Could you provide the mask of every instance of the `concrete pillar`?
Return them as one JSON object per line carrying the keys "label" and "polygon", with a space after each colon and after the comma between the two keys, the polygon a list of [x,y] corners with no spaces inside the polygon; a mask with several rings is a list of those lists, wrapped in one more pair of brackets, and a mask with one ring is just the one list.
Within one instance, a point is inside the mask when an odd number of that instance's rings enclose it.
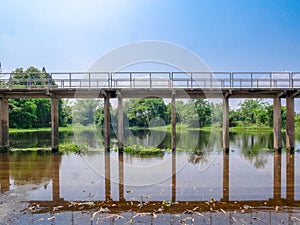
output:
{"label": "concrete pillar", "polygon": [[176,153],[174,150],[172,153],[172,202],[176,202]]}
{"label": "concrete pillar", "polygon": [[51,118],[52,136],[52,152],[58,152],[59,144],[59,122],[58,105],[58,99],[56,98],[52,98],[51,101]]}
{"label": "concrete pillar", "polygon": [[294,200],[295,194],[295,159],[293,151],[287,151],[286,154],[286,199],[289,200]]}
{"label": "concrete pillar", "polygon": [[110,106],[109,93],[106,93],[105,97],[104,98],[104,140],[105,150],[109,151],[110,149]]}
{"label": "concrete pillar", "polygon": [[120,152],[119,153],[119,201],[123,201],[125,200],[124,193],[124,156],[122,151]]}
{"label": "concrete pillar", "polygon": [[290,94],[288,93],[286,97],[286,149],[289,150],[294,150],[294,97]]}
{"label": "concrete pillar", "polygon": [[60,169],[59,171],[60,164],[60,157],[58,153],[53,153],[52,156],[52,200],[55,201],[59,201],[60,199]]}
{"label": "concrete pillar", "polygon": [[222,135],[223,143],[223,151],[225,152],[229,152],[229,100],[228,96],[224,96],[223,99],[223,131]]}
{"label": "concrete pillar", "polygon": [[9,114],[8,103],[8,99],[6,98],[0,98],[0,139],[1,137],[0,144],[0,149],[7,149],[9,146],[9,135],[8,131],[9,125]]}
{"label": "concrete pillar", "polygon": [[229,154],[227,152],[223,152],[223,196],[222,201],[229,201]]}
{"label": "concrete pillar", "polygon": [[106,150],[105,151],[105,163],[104,161],[105,165],[105,197],[106,201],[111,201],[111,190],[110,173],[110,152]]}
{"label": "concrete pillar", "polygon": [[172,129],[171,133],[172,131],[171,138],[171,147],[172,151],[175,151],[176,147],[176,107],[175,92],[172,92],[172,96],[171,103],[172,106],[171,111],[171,119]]}
{"label": "concrete pillar", "polygon": [[273,180],[274,180],[273,192],[273,196],[275,200],[277,199],[281,199],[281,152],[274,151],[274,176]]}
{"label": "concrete pillar", "polygon": [[123,136],[124,130],[123,132],[124,127],[123,129],[124,124],[123,115],[123,100],[121,95],[119,93],[118,98],[118,146],[119,152],[122,152],[123,150]]}
{"label": "concrete pillar", "polygon": [[282,143],[281,130],[282,126],[281,111],[281,99],[277,97],[275,99],[274,97],[273,108],[273,127],[274,133],[273,131],[274,140],[273,142],[274,146],[274,150],[279,151],[281,151],[282,147]]}

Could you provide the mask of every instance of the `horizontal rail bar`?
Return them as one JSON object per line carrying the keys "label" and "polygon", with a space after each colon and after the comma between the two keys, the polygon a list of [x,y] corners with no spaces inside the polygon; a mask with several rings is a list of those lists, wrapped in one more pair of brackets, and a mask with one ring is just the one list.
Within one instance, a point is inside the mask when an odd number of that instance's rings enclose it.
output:
{"label": "horizontal rail bar", "polygon": [[300,72],[281,72],[277,71],[273,72],[215,72],[203,71],[199,72],[195,71],[185,72],[152,72],[138,71],[130,72],[122,71],[120,72],[66,72],[36,73],[21,73],[13,72],[9,73],[5,72],[0,74],[0,88],[38,88],[42,87],[59,88],[83,88],[87,87],[92,88],[99,88],[103,87],[108,88],[168,88],[232,88],[234,89],[239,88],[244,89],[267,88],[274,89],[279,88],[300,89]]}

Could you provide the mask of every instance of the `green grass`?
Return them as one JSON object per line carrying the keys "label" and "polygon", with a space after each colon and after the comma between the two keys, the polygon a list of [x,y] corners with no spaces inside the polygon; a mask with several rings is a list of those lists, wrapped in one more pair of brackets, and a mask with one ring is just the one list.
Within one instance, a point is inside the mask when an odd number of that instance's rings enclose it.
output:
{"label": "green grass", "polygon": [[[40,132],[42,131],[49,132],[51,131],[51,127],[45,127],[43,128],[29,128],[25,129],[17,128],[9,128],[9,133],[17,133],[34,132]],[[95,129],[95,126],[90,126],[72,125],[74,126],[60,127],[59,126],[59,131],[65,132],[69,131],[73,131],[74,129],[79,130],[91,130]]]}
{"label": "green grass", "polygon": [[148,147],[140,145],[134,145],[130,146],[125,146],[123,151],[129,154],[144,155],[157,155],[164,154],[164,150],[157,148],[156,148],[152,146],[148,146]]}
{"label": "green grass", "polygon": [[73,152],[78,153],[83,150],[90,150],[90,146],[86,144],[78,144],[80,145],[73,143],[68,142],[66,143],[59,144],[59,151],[62,152]]}
{"label": "green grass", "polygon": [[[274,128],[266,126],[260,126],[252,125],[250,126],[244,126],[230,127],[229,130],[231,132],[240,132],[244,131],[251,132],[272,132]],[[222,131],[222,127],[218,127],[208,126],[197,128],[190,127],[184,124],[177,124],[176,126],[176,130],[188,131],[189,130],[198,130],[207,132],[214,131]],[[165,131],[171,131],[171,125],[168,125],[160,127],[155,127],[149,128],[150,130]],[[137,127],[133,128],[137,130],[140,129],[144,129],[142,128],[135,128]]]}

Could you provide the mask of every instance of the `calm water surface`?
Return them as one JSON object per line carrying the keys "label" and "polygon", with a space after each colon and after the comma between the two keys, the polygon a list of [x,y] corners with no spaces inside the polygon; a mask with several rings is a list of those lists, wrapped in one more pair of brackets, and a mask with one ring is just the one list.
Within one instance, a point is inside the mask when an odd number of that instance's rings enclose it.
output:
{"label": "calm water surface", "polygon": [[[38,224],[72,224],[78,224],[81,219],[83,224],[98,223],[116,224],[126,222],[136,222],[148,223],[149,217],[153,223],[158,220],[160,224],[176,224],[180,218],[190,225],[189,220],[192,214],[194,222],[198,220],[204,224],[227,224],[228,221],[236,224],[262,221],[269,224],[277,220],[296,224],[300,222],[300,157],[299,148],[300,138],[296,137],[296,152],[292,153],[283,151],[281,154],[272,152],[272,133],[256,134],[252,133],[231,134],[229,154],[224,154],[221,148],[221,133],[183,132],[178,136],[178,152],[165,151],[162,155],[142,157],[114,151],[108,152],[102,150],[101,136],[92,131],[75,132],[60,133],[61,142],[85,142],[98,149],[94,151],[84,151],[80,154],[71,153],[55,154],[44,152],[24,152],[0,153],[1,210],[3,221],[15,224],[25,224],[29,221]],[[140,131],[125,134],[126,144],[138,143],[158,146],[166,149],[170,147],[170,134],[163,132]],[[39,132],[37,133],[17,133],[10,135],[12,147],[18,148],[50,146],[50,132]],[[147,216],[136,220],[142,215]],[[256,218],[252,213],[257,213]],[[113,145],[117,141],[113,139]]]}

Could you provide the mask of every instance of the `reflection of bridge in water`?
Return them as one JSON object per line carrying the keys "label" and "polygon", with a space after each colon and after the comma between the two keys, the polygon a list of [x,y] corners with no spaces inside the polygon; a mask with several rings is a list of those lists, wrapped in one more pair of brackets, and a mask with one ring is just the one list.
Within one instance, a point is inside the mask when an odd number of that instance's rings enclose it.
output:
{"label": "reflection of bridge in water", "polygon": [[[282,160],[281,153],[274,152],[273,185],[273,198],[258,200],[245,200],[241,201],[235,200],[230,200],[230,184],[229,180],[230,172],[229,167],[230,155],[223,152],[223,195],[219,200],[203,201],[178,201],[176,194],[178,190],[176,182],[177,178],[176,169],[176,152],[172,153],[171,198],[170,204],[174,204],[170,207],[164,207],[164,212],[181,213],[187,209],[187,204],[190,209],[198,207],[200,211],[204,212],[209,211],[213,208],[215,210],[221,209],[226,210],[237,210],[246,205],[256,208],[262,208],[273,209],[277,206],[299,207],[300,200],[295,200],[295,162],[294,153],[286,152],[286,189],[285,198],[282,198],[282,178],[281,173],[282,169],[281,164]],[[93,201],[92,206],[90,201],[67,201],[60,197],[60,168],[61,156],[57,154],[52,154],[52,200],[47,201],[36,199],[28,202],[32,205],[39,205],[40,208],[35,211],[35,213],[41,213],[52,212],[54,208],[58,211],[66,211],[89,210],[101,207],[108,207],[111,213],[125,212],[130,210],[140,212],[147,212],[160,209],[162,205],[162,201],[145,201],[145,199],[138,201],[126,200],[124,194],[124,175],[127,171],[124,171],[124,157],[122,152],[118,153],[119,187],[119,201],[112,200],[111,195],[111,176],[110,153],[105,151],[104,163],[105,165],[105,180],[104,184],[105,194],[105,201]],[[9,191],[10,185],[10,166],[8,154],[2,152],[0,161],[1,163],[0,173],[1,181],[1,192]]]}
{"label": "reflection of bridge in water", "polygon": [[274,149],[279,151],[282,147],[281,128],[281,99],[286,98],[286,148],[294,150],[294,98],[300,97],[300,73],[290,72],[192,72],[185,73],[181,72],[117,72],[113,73],[95,72],[89,73],[49,73],[44,74],[45,79],[14,79],[15,73],[2,73],[0,76],[4,78],[0,80],[0,118],[1,122],[0,129],[0,148],[5,148],[9,147],[8,125],[9,123],[8,112],[8,99],[13,98],[51,98],[52,150],[57,152],[59,143],[58,128],[58,99],[63,98],[104,98],[104,143],[106,151],[110,149],[110,98],[118,98],[118,129],[119,149],[122,150],[123,132],[123,111],[122,106],[124,98],[158,97],[171,99],[172,107],[171,113],[172,123],[172,131],[171,146],[174,151],[176,147],[176,109],[175,98],[223,98],[223,148],[227,153],[229,149],[229,98],[271,98],[274,102],[273,116],[274,120],[273,124],[274,132]]}

